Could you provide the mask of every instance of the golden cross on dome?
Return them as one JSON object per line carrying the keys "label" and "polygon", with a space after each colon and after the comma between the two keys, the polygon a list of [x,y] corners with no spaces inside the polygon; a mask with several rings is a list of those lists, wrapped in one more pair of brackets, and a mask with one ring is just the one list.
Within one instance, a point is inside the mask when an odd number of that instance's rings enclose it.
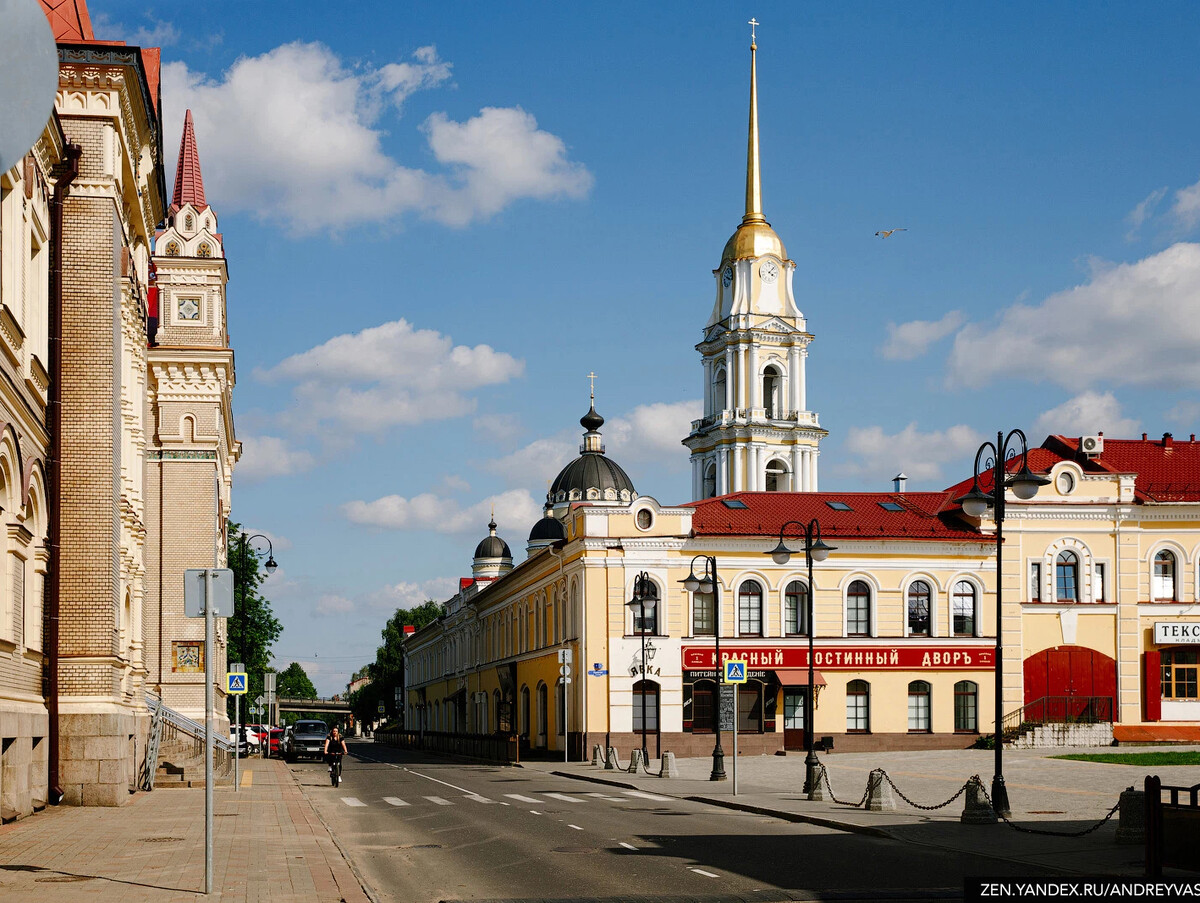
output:
{"label": "golden cross on dome", "polygon": [[753,17],[748,23],[752,26],[752,44],[756,44],[756,35],[755,30],[757,26],[761,24]]}
{"label": "golden cross on dome", "polygon": [[589,379],[591,387],[590,391],[591,399],[594,403],[594,381],[597,375],[593,372],[589,372],[587,376]]}

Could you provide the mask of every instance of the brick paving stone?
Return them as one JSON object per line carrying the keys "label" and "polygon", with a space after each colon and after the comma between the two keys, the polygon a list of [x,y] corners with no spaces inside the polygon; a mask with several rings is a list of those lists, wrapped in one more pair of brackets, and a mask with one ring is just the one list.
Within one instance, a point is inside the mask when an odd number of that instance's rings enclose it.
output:
{"label": "brick paving stone", "polygon": [[341,898],[350,903],[368,903],[368,896],[286,766],[279,760],[249,759],[244,768],[253,774],[252,785],[235,793],[231,788],[218,788],[214,794],[214,895],[204,896],[204,793],[203,788],[137,793],[127,806],[116,809],[57,807],[0,828],[0,899],[35,893],[39,903],[78,903],[80,898],[138,903],[169,903],[213,899],[251,903]]}

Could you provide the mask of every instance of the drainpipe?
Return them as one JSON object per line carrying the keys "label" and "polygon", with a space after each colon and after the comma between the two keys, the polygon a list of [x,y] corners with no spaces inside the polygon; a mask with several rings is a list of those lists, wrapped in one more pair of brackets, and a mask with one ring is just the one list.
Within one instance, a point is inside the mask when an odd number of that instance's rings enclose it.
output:
{"label": "drainpipe", "polygon": [[50,377],[47,411],[47,424],[50,442],[46,464],[49,486],[47,537],[49,557],[49,584],[47,588],[45,638],[47,657],[46,701],[48,714],[48,803],[59,805],[64,795],[60,779],[59,684],[60,589],[61,584],[60,517],[63,486],[61,467],[63,300],[63,216],[65,200],[71,184],[78,175],[82,147],[67,142],[64,146],[65,167],[55,182],[55,190],[50,202],[51,224],[51,247],[48,332],[48,349]]}

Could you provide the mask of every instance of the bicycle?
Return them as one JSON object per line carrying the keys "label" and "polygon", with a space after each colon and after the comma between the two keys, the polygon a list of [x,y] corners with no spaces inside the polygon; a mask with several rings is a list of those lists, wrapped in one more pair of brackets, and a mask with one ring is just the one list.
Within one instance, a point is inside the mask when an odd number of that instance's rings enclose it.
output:
{"label": "bicycle", "polygon": [[332,786],[338,786],[340,783],[342,768],[342,754],[336,754],[330,753],[330,760],[329,771],[330,773]]}

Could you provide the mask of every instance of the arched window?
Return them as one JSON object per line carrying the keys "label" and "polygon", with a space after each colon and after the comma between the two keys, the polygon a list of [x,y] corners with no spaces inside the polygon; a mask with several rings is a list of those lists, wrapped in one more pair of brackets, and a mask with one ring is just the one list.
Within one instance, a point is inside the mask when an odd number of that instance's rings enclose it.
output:
{"label": "arched window", "polygon": [[658,635],[657,625],[659,613],[662,606],[659,602],[659,595],[658,588],[652,581],[648,581],[643,587],[647,600],[652,599],[656,601],[652,608],[635,605],[631,607],[633,633],[638,634],[642,633]]}
{"label": "arched window", "polygon": [[930,708],[931,686],[928,682],[919,680],[908,683],[908,732],[931,732]]}
{"label": "arched window", "polygon": [[863,680],[854,680],[847,683],[846,712],[846,732],[851,733],[865,733],[870,731],[869,704],[869,684]]}
{"label": "arched window", "polygon": [[760,584],[753,580],[747,580],[739,586],[738,597],[738,636],[762,636],[762,589]]}
{"label": "arched window", "polygon": [[692,632],[694,636],[715,636],[714,598],[713,593],[692,593]]}
{"label": "arched window", "polygon": [[773,367],[768,367],[764,372],[762,382],[762,397],[765,414],[768,419],[775,419],[780,416],[779,392],[781,384],[779,372]]}
{"label": "arched window", "polygon": [[869,636],[871,632],[871,598],[870,589],[867,583],[861,580],[857,580],[852,582],[848,589],[846,614],[847,636]]}
{"label": "arched window", "polygon": [[717,372],[714,379],[713,388],[713,410],[714,414],[718,414],[725,409],[727,397],[727,378],[725,369],[721,368]]}
{"label": "arched window", "polygon": [[713,462],[705,466],[703,477],[703,498],[710,498],[715,497],[717,493],[716,486],[716,466]]}
{"label": "arched window", "polygon": [[531,713],[530,708],[530,692],[527,685],[521,687],[521,705],[518,732],[529,738],[531,729],[530,718]]}
{"label": "arched window", "polygon": [[975,587],[969,581],[959,581],[955,584],[953,592],[952,628],[954,636],[974,636],[977,621],[976,612],[976,596]]}
{"label": "arched window", "polygon": [[956,683],[954,689],[955,732],[978,732],[977,706],[978,694],[978,687],[975,682],[963,680]]}
{"label": "arched window", "polygon": [[922,580],[916,580],[909,585],[907,596],[907,612],[908,634],[912,636],[929,636],[931,620],[930,606],[931,600],[931,590],[929,584]]}
{"label": "arched window", "polygon": [[1154,561],[1153,601],[1176,601],[1175,556],[1170,551],[1162,550],[1156,554]]}
{"label": "arched window", "polygon": [[1061,603],[1078,601],[1079,569],[1078,557],[1072,551],[1064,550],[1058,554],[1056,561],[1056,600]]}
{"label": "arched window", "polygon": [[[652,681],[642,680],[635,683],[633,687],[632,709],[633,717],[633,730],[635,734],[647,733],[652,734],[658,732],[659,716],[659,685]],[[645,708],[645,720],[643,723],[643,701]]]}
{"label": "arched window", "polygon": [[505,732],[511,730],[506,719],[501,695],[499,689],[494,689],[493,694],[494,715],[497,732]]}
{"label": "arched window", "polygon": [[785,492],[791,490],[788,467],[783,461],[773,460],[766,466],[765,475],[765,490],[769,492]]}
{"label": "arched window", "polygon": [[785,590],[784,603],[784,631],[786,635],[808,635],[808,610],[809,606],[808,589],[806,584],[798,580],[789,582]]}
{"label": "arched window", "polygon": [[547,745],[548,725],[548,691],[545,682],[537,684],[537,746],[544,749]]}

